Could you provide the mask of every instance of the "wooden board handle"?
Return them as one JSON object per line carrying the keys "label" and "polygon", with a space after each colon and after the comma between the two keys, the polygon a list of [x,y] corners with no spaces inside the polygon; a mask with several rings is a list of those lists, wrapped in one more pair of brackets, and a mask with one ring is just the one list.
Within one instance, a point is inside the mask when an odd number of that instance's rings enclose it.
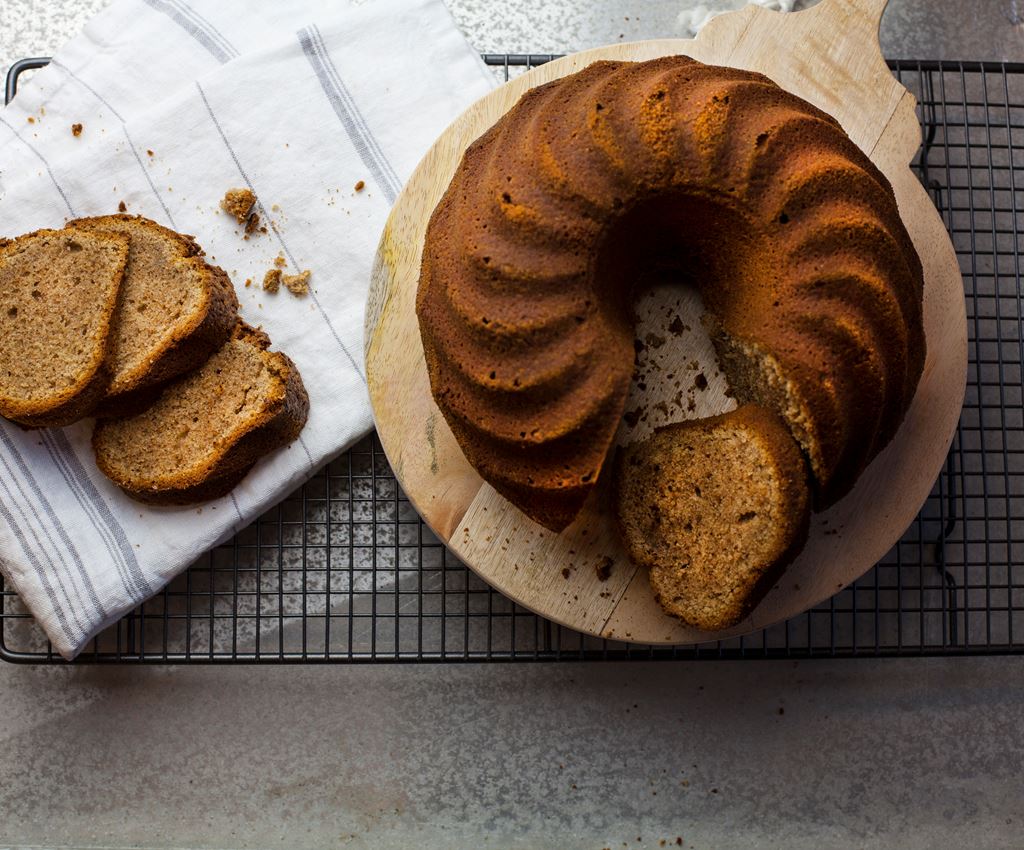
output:
{"label": "wooden board handle", "polygon": [[[917,123],[913,115],[913,98],[893,76],[882,55],[878,35],[880,21],[888,0],[823,0],[812,8],[784,14],[753,5],[712,19],[695,40],[691,55],[703,61],[760,71],[788,90],[795,91],[830,114],[839,116],[846,132],[870,156],[886,129],[906,136],[906,128],[890,128],[890,124],[899,109],[897,121]],[[918,145],[908,144],[905,160],[909,165]],[[900,108],[901,101],[910,97],[911,108]]]}

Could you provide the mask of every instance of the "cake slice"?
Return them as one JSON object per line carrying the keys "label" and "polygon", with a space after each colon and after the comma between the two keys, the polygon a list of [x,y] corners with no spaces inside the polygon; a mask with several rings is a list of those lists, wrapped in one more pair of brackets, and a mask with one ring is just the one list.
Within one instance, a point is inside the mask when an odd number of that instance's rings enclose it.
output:
{"label": "cake slice", "polygon": [[715,417],[665,426],[646,440],[619,451],[614,472],[614,508],[629,558],[650,570],[650,583],[663,610],[694,627],[711,631],[727,628],[741,621],[770,589],[786,565],[800,552],[806,540],[809,520],[809,485],[805,462],[789,431],[775,414],[754,404]]}
{"label": "cake slice", "polygon": [[240,322],[229,340],[199,369],[166,386],[154,404],[130,418],[99,420],[93,434],[93,444],[99,469],[124,491],[140,501],[159,504],[186,504],[222,497],[240,482],[260,457],[297,439],[308,416],[308,397],[296,366],[284,353],[268,350],[270,341],[266,334]]}
{"label": "cake slice", "polygon": [[98,416],[124,415],[151,398],[153,388],[202,364],[227,341],[237,321],[238,301],[231,281],[223,270],[204,261],[200,247],[188,236],[181,235],[141,216],[113,215],[73,220],[68,226],[78,231],[121,234],[129,240],[128,258],[119,306],[114,316],[108,364],[110,380],[105,399],[96,412]]}
{"label": "cake slice", "polygon": [[70,231],[42,230],[11,240],[0,239],[0,415],[29,427],[67,425],[89,414],[105,393],[108,377],[105,365],[112,322],[128,254],[128,238],[115,234]]}

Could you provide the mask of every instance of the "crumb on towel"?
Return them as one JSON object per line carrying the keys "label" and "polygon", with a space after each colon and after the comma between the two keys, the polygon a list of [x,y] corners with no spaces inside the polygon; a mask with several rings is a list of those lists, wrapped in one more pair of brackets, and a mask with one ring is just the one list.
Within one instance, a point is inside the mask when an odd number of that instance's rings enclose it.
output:
{"label": "crumb on towel", "polygon": [[227,191],[220,203],[220,208],[234,217],[239,224],[245,224],[257,199],[255,193],[247,188],[234,188]]}
{"label": "crumb on towel", "polygon": [[300,297],[307,295],[309,291],[309,287],[308,283],[311,276],[311,270],[304,270],[300,273],[295,275],[283,275],[280,280],[292,294]]}
{"label": "crumb on towel", "polygon": [[276,293],[279,289],[281,282],[282,274],[280,268],[275,268],[267,271],[262,282],[262,289],[271,293]]}

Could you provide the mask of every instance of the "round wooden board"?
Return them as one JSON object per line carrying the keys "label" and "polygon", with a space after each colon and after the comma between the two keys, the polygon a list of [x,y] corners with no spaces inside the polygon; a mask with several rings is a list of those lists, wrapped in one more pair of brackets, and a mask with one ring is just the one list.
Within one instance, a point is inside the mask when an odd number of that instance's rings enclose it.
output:
{"label": "round wooden board", "polygon": [[[903,534],[928,496],[944,462],[959,417],[966,381],[966,317],[959,266],[947,233],[927,193],[908,166],[921,141],[913,97],[892,76],[881,57],[876,34],[885,0],[826,0],[806,11],[784,15],[752,7],[717,18],[694,40],[661,40],[615,45],[565,57],[520,76],[477,102],[453,123],[423,159],[396,202],[382,238],[371,285],[366,322],[367,375],[379,437],[405,493],[437,536],[483,579],[520,604],[556,622],[596,636],[653,644],[692,643],[739,635],[782,621],[822,602],[870,569]],[[645,574],[626,559],[607,510],[607,475],[576,521],[557,536],[532,522],[486,484],[468,464],[431,396],[414,307],[422,245],[429,216],[445,191],[466,147],[511,108],[528,88],[574,72],[599,59],[644,60],[669,54],[686,54],[704,62],[757,70],[833,115],[892,182],[903,218],[924,263],[926,286],[924,308],[929,357],[914,402],[895,440],[870,466],[849,496],[825,513],[814,515],[808,546],[749,618],[727,632],[711,633],[689,628],[664,614],[654,600]],[[680,287],[662,286],[639,305],[638,339],[646,340],[639,371],[651,380],[645,392],[635,389],[626,410],[642,409],[641,421],[620,431],[620,439],[637,439],[667,421],[715,414],[731,406],[709,344],[699,327],[700,299]],[[611,576],[601,582],[596,567],[610,564]],[[701,372],[709,385],[699,390]]]}

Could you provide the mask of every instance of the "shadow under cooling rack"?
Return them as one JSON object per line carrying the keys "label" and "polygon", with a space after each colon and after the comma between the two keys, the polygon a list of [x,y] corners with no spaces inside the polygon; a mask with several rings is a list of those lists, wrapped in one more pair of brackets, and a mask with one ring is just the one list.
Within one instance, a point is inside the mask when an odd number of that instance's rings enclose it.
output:
{"label": "shadow under cooling rack", "polygon": [[[672,648],[643,647],[590,638],[539,618],[492,590],[447,551],[422,522],[400,490],[375,434],[365,439],[225,545],[209,552],[159,594],[98,637],[77,662],[269,663],[820,657],[1024,653],[1024,428],[1022,389],[1020,237],[1024,167],[1024,66],[991,63],[898,61],[889,63],[900,80],[917,96],[923,135],[914,166],[938,206],[953,239],[963,275],[969,328],[969,371],[966,401],[949,459],[925,506],[901,540],[870,573],[825,603],[785,623],[738,640]],[[59,661],[13,591],[0,584],[0,659],[27,663]],[[552,59],[550,55],[485,55],[500,80]],[[6,93],[13,97],[19,74],[47,60],[28,60],[12,68]]]}

